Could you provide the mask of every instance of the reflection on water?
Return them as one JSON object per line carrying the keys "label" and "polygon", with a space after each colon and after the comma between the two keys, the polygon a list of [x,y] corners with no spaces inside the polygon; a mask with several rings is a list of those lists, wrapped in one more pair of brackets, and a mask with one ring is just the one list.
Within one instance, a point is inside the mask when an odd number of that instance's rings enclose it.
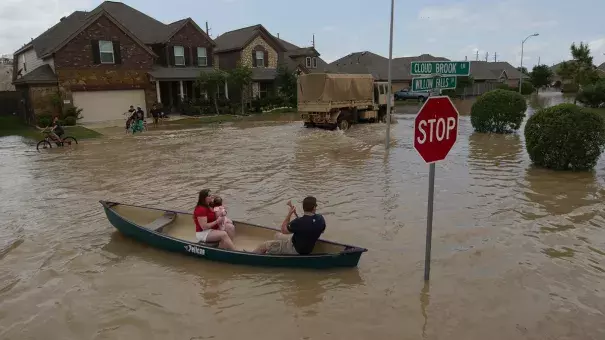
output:
{"label": "reflection on water", "polygon": [[[0,338],[113,339],[230,339],[250,337],[253,331],[262,331],[263,339],[539,339],[557,338],[602,339],[605,331],[601,326],[605,303],[605,216],[603,203],[605,162],[601,159],[593,173],[557,173],[532,168],[524,149],[523,133],[504,135],[474,134],[468,116],[460,117],[460,138],[447,159],[436,166],[432,280],[429,287],[422,282],[428,174],[428,166],[422,162],[412,146],[414,111],[397,113],[398,124],[392,125],[392,148],[384,152],[385,124],[358,125],[345,133],[303,128],[297,117],[283,116],[172,131],[155,131],[136,136],[114,135],[80,144],[73,150],[38,153],[20,138],[1,138],[0,161]],[[326,238],[369,248],[356,269],[320,271],[247,267],[210,262],[154,249],[129,239],[113,230],[97,201],[102,199],[185,210],[191,210],[201,187],[208,187],[223,197],[233,219],[274,226],[282,221],[287,198],[299,204],[305,195],[315,195],[327,220]],[[543,92],[545,106],[565,100],[556,94]]]}

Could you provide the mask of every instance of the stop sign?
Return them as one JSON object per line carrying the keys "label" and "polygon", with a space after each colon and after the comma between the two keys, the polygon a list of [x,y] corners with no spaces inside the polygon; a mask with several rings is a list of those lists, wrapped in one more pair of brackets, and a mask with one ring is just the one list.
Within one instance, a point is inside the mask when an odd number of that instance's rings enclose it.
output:
{"label": "stop sign", "polygon": [[448,96],[437,96],[428,98],[418,113],[415,119],[414,130],[414,147],[427,164],[443,160],[447,155],[457,140],[459,113]]}

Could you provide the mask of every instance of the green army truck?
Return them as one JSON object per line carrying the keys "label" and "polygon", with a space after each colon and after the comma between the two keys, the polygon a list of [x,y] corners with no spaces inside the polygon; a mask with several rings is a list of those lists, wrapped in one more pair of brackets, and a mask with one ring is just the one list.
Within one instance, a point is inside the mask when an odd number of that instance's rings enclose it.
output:
{"label": "green army truck", "polygon": [[[388,82],[376,82],[370,74],[344,74],[322,73],[299,75],[297,83],[297,98],[298,108],[305,127],[318,127],[318,128],[347,130],[352,124],[363,123],[385,122],[387,110],[387,96]],[[394,96],[391,94],[391,113],[394,105]]]}

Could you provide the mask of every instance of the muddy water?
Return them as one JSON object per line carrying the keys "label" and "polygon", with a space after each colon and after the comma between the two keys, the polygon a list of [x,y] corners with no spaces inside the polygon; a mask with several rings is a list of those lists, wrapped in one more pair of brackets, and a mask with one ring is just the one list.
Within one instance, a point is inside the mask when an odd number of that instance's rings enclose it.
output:
{"label": "muddy water", "polygon": [[[473,134],[468,117],[462,117],[459,141],[448,160],[437,166],[432,278],[429,286],[422,282],[428,166],[421,163],[411,145],[413,114],[397,114],[398,124],[393,125],[393,147],[386,154],[383,145],[385,125],[359,125],[344,133],[304,129],[299,122],[289,120],[244,122],[200,129],[149,133],[135,137],[116,134],[96,141],[84,142],[72,151],[55,150],[40,154],[19,138],[3,138],[0,146],[0,339],[206,339],[396,339],[602,339],[605,335],[605,216],[603,209],[605,160],[601,160],[592,174],[555,173],[532,168],[525,153],[522,134],[503,136]],[[119,235],[107,221],[97,200],[103,199],[191,210],[198,190],[206,186],[223,195],[232,218],[263,224],[278,224],[283,217],[286,199],[300,200],[309,193],[318,197],[329,226],[324,237],[369,248],[356,270],[315,271],[253,268],[213,263],[155,250]],[[548,105],[561,100],[556,94],[545,94],[541,100]]]}

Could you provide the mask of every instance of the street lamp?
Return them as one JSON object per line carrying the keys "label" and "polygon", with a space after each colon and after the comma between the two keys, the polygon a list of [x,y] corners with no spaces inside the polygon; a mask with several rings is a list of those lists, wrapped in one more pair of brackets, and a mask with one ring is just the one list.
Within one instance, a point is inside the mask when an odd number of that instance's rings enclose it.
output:
{"label": "street lamp", "polygon": [[390,26],[389,50],[388,71],[388,78],[387,101],[387,111],[386,115],[387,121],[386,139],[385,144],[385,149],[388,149],[390,146],[390,136],[391,114],[392,106],[391,108],[392,85],[392,78],[391,74],[392,62],[393,35],[394,4],[394,0],[391,0]]}
{"label": "street lamp", "polygon": [[527,37],[522,41],[522,45],[520,67],[521,75],[519,83],[519,93],[521,93],[523,78],[523,60],[524,44],[529,38],[534,37],[539,35],[539,33],[535,33]]}

